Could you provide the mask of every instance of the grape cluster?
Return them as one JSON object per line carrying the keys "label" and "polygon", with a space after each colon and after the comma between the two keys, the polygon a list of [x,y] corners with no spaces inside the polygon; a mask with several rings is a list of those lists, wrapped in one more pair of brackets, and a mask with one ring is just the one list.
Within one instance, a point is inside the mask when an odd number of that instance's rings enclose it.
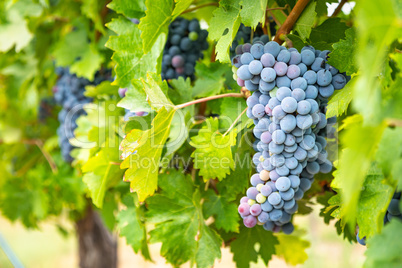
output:
{"label": "grape cluster", "polygon": [[[235,54],[236,50],[236,46],[237,47],[241,44],[248,43],[252,43],[250,42],[251,38],[251,31],[252,31],[251,27],[248,27],[243,24],[241,24],[237,33],[232,43],[232,47],[231,45],[230,50],[231,55]],[[259,41],[266,43],[270,40],[269,39],[268,35],[265,35],[260,25],[259,25],[253,33],[253,44]],[[270,31],[272,36],[276,34],[276,27],[275,29],[276,24],[273,20],[269,22]]]}
{"label": "grape cluster", "polygon": [[[401,220],[402,220],[402,213],[399,206],[401,197],[401,192],[395,192],[392,198],[385,215],[384,218],[384,225],[390,222],[393,218],[397,218]],[[359,232],[357,232],[356,237],[358,243],[364,246],[366,245],[366,237],[360,238],[359,236]]]}
{"label": "grape cluster", "polygon": [[75,75],[70,73],[68,68],[58,68],[56,71],[59,76],[59,78],[53,89],[55,102],[63,107],[62,108],[58,115],[58,119],[60,123],[57,133],[59,137],[59,143],[63,157],[66,162],[71,163],[73,159],[70,154],[74,146],[70,144],[69,139],[74,138],[74,131],[77,126],[76,120],[82,115],[84,115],[83,105],[92,102],[92,100],[84,95],[85,89],[86,86],[91,84],[96,85],[100,84],[103,80],[110,80],[110,73],[105,74],[97,73],[93,82],[92,83],[86,79],[78,77]]}
{"label": "grape cluster", "polygon": [[169,30],[168,39],[163,53],[162,66],[162,79],[166,80],[180,77],[195,79],[194,72],[195,65],[198,59],[203,58],[203,50],[209,49],[207,40],[208,32],[200,28],[199,20],[195,19],[190,21],[179,17],[169,25]]}
{"label": "grape cluster", "polygon": [[39,107],[38,116],[39,121],[43,122],[47,120],[46,119],[52,115],[52,111],[55,104],[54,98],[45,98],[41,99]]}
{"label": "grape cluster", "polygon": [[237,55],[231,60],[235,67],[238,85],[255,92],[247,99],[248,108],[247,113],[248,117],[254,119],[255,127],[253,131],[256,140],[253,146],[257,152],[253,157],[253,161],[257,168],[257,173],[252,176],[250,180],[252,186],[247,191],[246,196],[241,199],[238,211],[241,216],[246,227],[252,228],[257,224],[262,225],[267,230],[277,232],[281,230],[286,234],[290,234],[294,228],[290,218],[298,209],[297,201],[301,199],[306,191],[310,189],[315,174],[332,172],[332,164],[327,158],[328,154],[325,149],[326,145],[327,126],[336,123],[336,116],[327,120],[325,115],[328,98],[333,94],[335,89],[340,89],[344,87],[347,81],[346,76],[333,67],[326,63],[329,51],[319,51],[310,46],[304,47],[300,53],[294,48],[287,49],[272,41],[265,44],[259,41],[252,45],[247,43],[236,48]]}

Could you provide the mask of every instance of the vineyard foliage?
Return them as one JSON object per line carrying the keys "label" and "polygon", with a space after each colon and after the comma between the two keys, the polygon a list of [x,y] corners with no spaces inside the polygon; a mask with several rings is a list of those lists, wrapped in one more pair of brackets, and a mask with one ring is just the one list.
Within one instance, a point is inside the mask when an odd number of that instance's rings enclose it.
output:
{"label": "vineyard foliage", "polygon": [[[109,228],[119,232],[136,253],[140,252],[145,259],[153,260],[147,248],[150,243],[162,243],[160,254],[174,267],[189,262],[199,267],[210,267],[221,258],[221,247],[229,247],[237,267],[249,267],[251,262],[261,260],[266,264],[276,255],[292,265],[303,263],[308,257],[306,253],[309,243],[295,221],[296,231],[290,235],[268,232],[259,226],[250,230],[244,226],[236,208],[250,183],[249,178],[256,170],[252,163],[253,123],[244,113],[248,94],[238,86],[232,76],[230,47],[242,23],[249,27],[269,27],[269,17],[274,17],[278,30],[298,1],[294,0],[114,0],[110,1],[76,0],[8,0],[0,2],[0,208],[2,215],[13,221],[20,221],[28,228],[39,228],[43,220],[54,219],[61,230],[66,231],[63,220],[66,216],[74,221],[81,215],[89,201],[97,208]],[[394,238],[402,235],[402,223],[396,219],[384,226],[383,219],[394,192],[402,190],[402,26],[402,3],[398,0],[358,1],[350,14],[340,13],[332,18],[327,15],[327,5],[337,1],[327,0],[310,0],[286,37],[284,45],[292,46],[300,51],[306,44],[321,50],[331,50],[328,63],[352,77],[345,88],[336,92],[328,103],[327,118],[337,116],[337,134],[331,147],[327,149],[335,167],[332,173],[317,175],[313,185],[300,202],[297,216],[312,213],[312,204],[320,204],[323,223],[335,223],[337,234],[354,243],[357,225],[360,238],[367,237],[367,246],[365,267],[392,266],[400,263],[401,240]],[[161,78],[162,60],[170,24],[178,17],[199,20],[202,29],[207,29],[209,47],[195,66],[195,80],[180,78],[167,81]],[[57,136],[59,106],[51,102],[60,67],[67,68],[71,74],[93,81],[97,73],[112,71],[113,82],[88,83],[84,95],[93,101],[84,106],[85,112],[78,118],[73,140],[72,164],[64,162]],[[124,120],[125,111],[146,113]],[[120,98],[118,88],[128,88],[125,96]],[[224,93],[226,97],[213,98]]]}

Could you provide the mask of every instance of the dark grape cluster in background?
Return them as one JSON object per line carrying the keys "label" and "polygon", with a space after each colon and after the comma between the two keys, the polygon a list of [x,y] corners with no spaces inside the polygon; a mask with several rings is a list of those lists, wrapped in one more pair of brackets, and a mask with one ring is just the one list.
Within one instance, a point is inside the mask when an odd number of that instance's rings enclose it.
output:
{"label": "dark grape cluster in background", "polygon": [[[391,200],[385,215],[384,218],[384,225],[389,223],[392,219],[396,218],[400,220],[402,220],[402,212],[401,214],[400,206],[401,192],[395,192]],[[359,236],[359,232],[357,232],[356,237],[358,243],[364,246],[366,245],[366,237],[360,238]]]}
{"label": "dark grape cluster in background", "polygon": [[106,80],[110,80],[110,72],[106,73],[97,73],[93,82],[70,73],[68,68],[58,68],[57,71],[59,78],[53,89],[55,102],[63,107],[62,108],[58,115],[58,119],[60,123],[57,133],[59,137],[59,143],[63,157],[66,162],[71,163],[73,159],[70,154],[74,146],[70,144],[69,139],[74,138],[74,130],[76,129],[77,125],[76,121],[80,116],[86,114],[82,106],[93,101],[84,95],[86,85],[97,85]]}
{"label": "dark grape cluster in background", "polygon": [[195,19],[190,21],[179,17],[169,25],[169,30],[167,42],[163,53],[162,66],[162,79],[166,80],[178,78],[180,76],[185,78],[190,77],[193,81],[195,78],[194,73],[195,69],[195,65],[198,59],[203,58],[203,50],[209,49],[207,40],[208,32],[200,28],[199,20]]}
{"label": "dark grape cluster in background", "polygon": [[[332,66],[327,63],[328,51],[315,50],[312,46],[305,46],[300,53],[294,48],[287,49],[273,41],[265,43],[260,40],[252,44],[247,43],[236,47],[236,56],[232,58],[232,63],[235,67],[238,85],[244,87],[254,93],[247,99],[248,108],[247,113],[248,117],[254,119],[255,127],[253,131],[256,139],[254,147],[257,152],[253,157],[253,161],[257,168],[257,173],[252,176],[250,180],[252,186],[247,191],[246,196],[241,199],[238,210],[246,227],[252,228],[257,224],[262,225],[267,230],[277,232],[281,230],[288,235],[293,231],[292,216],[298,209],[297,201],[301,199],[306,191],[310,189],[315,174],[332,172],[332,163],[327,159],[328,155],[326,150],[328,126],[336,123],[336,117],[326,119],[326,108],[328,100],[336,90],[343,88],[347,81],[347,77]],[[333,129],[330,134],[334,133]]]}
{"label": "dark grape cluster in background", "polygon": [[38,116],[39,121],[43,122],[47,120],[46,119],[52,115],[53,107],[55,106],[55,102],[54,98],[50,97],[52,98],[47,97],[49,98],[45,98],[41,99],[39,107]]}

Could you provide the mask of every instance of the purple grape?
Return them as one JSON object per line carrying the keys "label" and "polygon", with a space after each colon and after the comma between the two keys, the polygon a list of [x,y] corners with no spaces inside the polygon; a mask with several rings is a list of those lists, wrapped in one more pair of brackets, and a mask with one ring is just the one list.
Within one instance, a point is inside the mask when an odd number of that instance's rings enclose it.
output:
{"label": "purple grape", "polygon": [[282,100],[281,105],[282,109],[287,113],[291,113],[295,112],[298,107],[298,103],[295,98],[291,97],[286,97]]}
{"label": "purple grape", "polygon": [[266,67],[270,67],[274,66],[275,62],[275,59],[273,55],[269,53],[266,53],[262,55],[260,60],[263,66]]}
{"label": "purple grape", "polygon": [[278,76],[282,76],[286,75],[288,67],[288,65],[286,63],[282,62],[276,62],[275,66],[274,64],[274,69],[277,75]]}
{"label": "purple grape", "polygon": [[250,215],[250,207],[248,203],[241,203],[238,207],[238,211],[240,215],[244,217]]}
{"label": "purple grape", "polygon": [[281,201],[281,197],[278,192],[272,192],[268,197],[268,202],[272,205],[278,205]]}
{"label": "purple grape", "polygon": [[301,60],[305,65],[309,66],[313,63],[315,59],[315,55],[313,51],[306,49],[307,50],[302,50],[301,55]]}
{"label": "purple grape", "polygon": [[306,97],[306,92],[299,88],[297,88],[292,91],[292,97],[296,99],[299,102],[305,99]]}
{"label": "purple grape", "polygon": [[344,88],[344,87],[346,84],[346,77],[344,75],[340,74],[337,74],[333,76],[332,80],[332,84],[334,88],[334,89],[338,90]]}
{"label": "purple grape", "polygon": [[265,114],[265,107],[261,104],[256,104],[252,109],[252,113],[254,117],[258,118],[262,118]]}
{"label": "purple grape", "polygon": [[326,70],[321,70],[317,72],[317,84],[320,86],[324,87],[330,85],[332,81],[332,76],[330,72]]}
{"label": "purple grape", "polygon": [[273,108],[275,109],[272,110],[272,114],[275,118],[280,120],[281,119],[286,116],[286,112],[282,109],[281,105],[279,105]]}
{"label": "purple grape", "polygon": [[331,84],[327,86],[320,86],[318,90],[321,96],[327,98],[331,97],[334,92],[334,86]]}
{"label": "purple grape", "polygon": [[303,77],[299,77],[297,78],[293,80],[292,79],[291,85],[291,89],[300,88],[303,90],[305,90],[307,87],[307,83],[306,79],[302,78]]}
{"label": "purple grape", "polygon": [[287,63],[289,62],[291,56],[289,51],[285,50],[281,50],[278,55],[277,58],[278,62],[282,62]]}
{"label": "purple grape", "polygon": [[250,73],[252,73],[254,75],[259,75],[261,72],[263,68],[262,63],[258,60],[254,60],[249,63],[249,69]]}
{"label": "purple grape", "polygon": [[273,210],[273,206],[268,202],[268,200],[266,201],[262,204],[261,205],[262,210],[266,212],[269,212]]}
{"label": "purple grape", "polygon": [[262,195],[267,197],[268,196],[273,192],[271,187],[268,185],[266,184],[262,186],[261,190],[260,190]]}
{"label": "purple grape", "polygon": [[289,77],[285,76],[281,76],[276,78],[276,84],[278,88],[283,87],[288,87],[288,89],[291,85],[291,79],[290,81]]}
{"label": "purple grape", "polygon": [[262,133],[261,136],[261,141],[264,143],[268,144],[270,143],[272,139],[271,134],[269,131],[266,131]]}
{"label": "purple grape", "polygon": [[252,45],[249,43],[245,43],[244,45],[243,43],[242,49],[243,53],[251,52],[250,51]]}
{"label": "purple grape", "polygon": [[280,122],[280,126],[282,130],[288,133],[292,132],[295,129],[296,125],[296,119],[293,115],[287,114]]}
{"label": "purple grape", "polygon": [[311,70],[307,71],[303,76],[303,78],[305,78],[307,82],[307,84],[311,85],[315,84],[317,80],[317,76],[316,72],[315,72]]}
{"label": "purple grape", "polygon": [[275,81],[276,75],[276,73],[274,69],[270,68],[263,68],[261,72],[261,79],[265,82],[271,82]]}
{"label": "purple grape", "polygon": [[301,63],[301,54],[299,52],[295,51],[291,51],[290,56],[289,64],[292,65],[294,64],[297,65],[300,63]]}
{"label": "purple grape", "polygon": [[296,66],[298,66],[300,70],[300,74],[302,77],[307,70],[309,69],[307,67],[304,63],[300,63]]}
{"label": "purple grape", "polygon": [[325,69],[325,61],[321,58],[316,58],[311,66],[311,69],[316,72],[320,71],[321,70]]}
{"label": "purple grape", "polygon": [[248,216],[243,219],[243,221],[244,225],[248,228],[252,228],[257,224],[257,220],[256,217],[255,217],[251,215]]}
{"label": "purple grape", "polygon": [[286,136],[286,135],[282,130],[278,129],[279,130],[275,130],[272,134],[272,141],[277,144],[283,144],[285,142]]}
{"label": "purple grape", "polygon": [[275,82],[265,82],[261,79],[259,83],[259,89],[261,93],[267,93],[272,90],[275,86]]}
{"label": "purple grape", "polygon": [[311,105],[310,102],[306,101],[307,100],[303,100],[299,102],[298,101],[297,108],[297,113],[302,115],[306,115],[310,113],[311,109]]}
{"label": "purple grape", "polygon": [[289,169],[284,165],[280,167],[278,167],[274,170],[278,173],[279,176],[285,176],[289,175]]}
{"label": "purple grape", "polygon": [[243,196],[240,200],[240,202],[241,204],[246,203],[248,202],[249,198],[245,196]]}
{"label": "purple grape", "polygon": [[298,164],[298,160],[294,157],[288,157],[290,158],[286,158],[285,163],[286,166],[290,169],[294,169],[296,168]]}
{"label": "purple grape", "polygon": [[296,121],[297,127],[303,130],[305,130],[311,127],[313,122],[312,118],[309,114],[305,115],[300,115],[300,114],[296,116]]}
{"label": "purple grape", "polygon": [[292,96],[291,95],[291,90],[289,88],[285,87],[282,87],[278,88],[278,89],[276,93],[276,98],[280,101],[282,101],[284,98]]}
{"label": "purple grape", "polygon": [[270,142],[269,145],[269,151],[274,154],[279,154],[283,151],[284,147],[284,145],[282,144],[279,145],[274,143],[275,142]]}
{"label": "purple grape", "polygon": [[315,99],[318,95],[318,90],[315,86],[311,85],[308,85],[307,90],[306,88],[305,94],[307,99]]}
{"label": "purple grape", "polygon": [[247,190],[246,194],[249,199],[251,199],[255,200],[256,197],[259,192],[255,187],[251,187]]}
{"label": "purple grape", "polygon": [[275,97],[274,97],[270,99],[268,103],[268,107],[272,110],[277,106],[281,104],[279,100]]}
{"label": "purple grape", "polygon": [[269,219],[269,214],[266,212],[261,212],[261,213],[258,217],[258,221],[262,223],[266,223]]}
{"label": "purple grape", "polygon": [[261,212],[262,210],[260,204],[253,204],[250,208],[250,214],[254,216],[258,216]]}
{"label": "purple grape", "polygon": [[293,79],[297,78],[300,74],[300,68],[296,65],[290,65],[288,68],[287,72],[287,76],[291,79]]}
{"label": "purple grape", "polygon": [[244,80],[248,80],[252,78],[253,76],[253,74],[251,74],[248,68],[248,65],[242,65],[237,71],[237,75],[240,79]]}
{"label": "purple grape", "polygon": [[183,57],[181,55],[177,55],[173,57],[172,60],[172,66],[176,68],[181,67],[183,67],[185,62]]}
{"label": "purple grape", "polygon": [[250,179],[250,182],[252,186],[256,187],[258,184],[263,183],[264,183],[260,178],[259,174],[257,173],[253,175],[252,175]]}
{"label": "purple grape", "polygon": [[[273,221],[277,221],[281,218],[283,214],[282,210],[277,209],[273,209],[275,210],[272,210],[269,214],[271,220]],[[280,197],[278,193],[279,199]]]}
{"label": "purple grape", "polygon": [[278,55],[281,49],[279,44],[273,41],[271,41],[266,44],[265,43],[264,49],[264,53],[269,53],[273,55],[275,58]]}

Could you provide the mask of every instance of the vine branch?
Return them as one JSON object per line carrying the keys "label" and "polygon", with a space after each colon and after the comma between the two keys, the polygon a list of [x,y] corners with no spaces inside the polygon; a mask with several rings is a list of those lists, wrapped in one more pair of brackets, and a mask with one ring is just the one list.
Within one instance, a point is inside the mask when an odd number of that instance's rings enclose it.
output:
{"label": "vine branch", "polygon": [[240,119],[243,114],[247,111],[248,107],[244,109],[240,115],[239,113],[239,115],[234,121],[229,128],[223,135],[223,137],[227,135],[230,131],[231,130],[232,130],[235,125]]}
{"label": "vine branch", "polygon": [[333,13],[330,17],[335,17],[339,14],[342,9],[342,8],[347,1],[348,3],[348,0],[342,0],[337,7]]}
{"label": "vine branch", "polygon": [[209,6],[219,6],[219,4],[214,2],[210,3],[202,4],[201,5],[191,8],[188,9],[182,12],[181,14],[189,13],[198,9]]}
{"label": "vine branch", "polygon": [[291,11],[289,15],[284,22],[277,32],[274,41],[275,41],[281,45],[284,41],[285,37],[290,31],[293,27],[300,15],[303,11],[309,2],[311,0],[299,0]]}
{"label": "vine branch", "polygon": [[242,98],[246,97],[243,94],[239,93],[226,93],[228,94],[224,94],[212,96],[195,100],[185,103],[181,104],[176,106],[175,109],[180,109],[191,105],[205,102],[216,99],[228,97],[233,97]]}

